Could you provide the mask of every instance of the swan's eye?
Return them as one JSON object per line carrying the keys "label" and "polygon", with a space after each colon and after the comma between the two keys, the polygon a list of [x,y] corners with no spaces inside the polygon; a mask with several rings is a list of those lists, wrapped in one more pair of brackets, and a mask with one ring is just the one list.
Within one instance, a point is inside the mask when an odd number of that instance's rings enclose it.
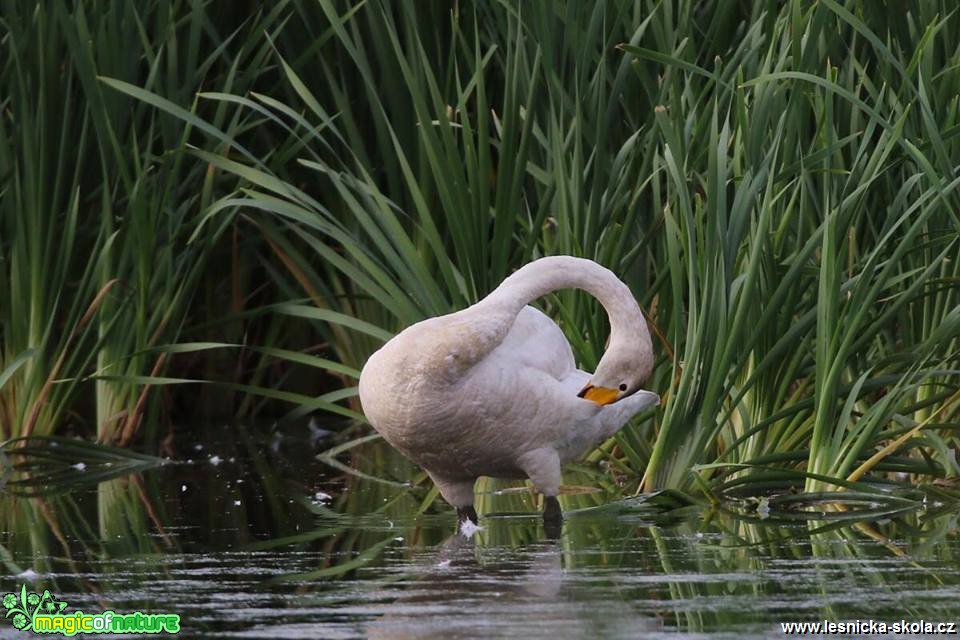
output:
{"label": "swan's eye", "polygon": [[623,383],[619,385],[619,389],[621,392],[627,390],[627,384]]}

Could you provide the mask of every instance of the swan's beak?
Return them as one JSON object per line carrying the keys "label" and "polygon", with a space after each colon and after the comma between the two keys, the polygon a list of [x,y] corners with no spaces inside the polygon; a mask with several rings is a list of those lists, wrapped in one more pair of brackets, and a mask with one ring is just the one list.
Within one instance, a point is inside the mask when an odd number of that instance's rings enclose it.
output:
{"label": "swan's beak", "polygon": [[598,387],[588,384],[579,392],[578,397],[592,401],[599,405],[607,405],[612,403],[618,399],[620,392],[617,390],[604,387]]}

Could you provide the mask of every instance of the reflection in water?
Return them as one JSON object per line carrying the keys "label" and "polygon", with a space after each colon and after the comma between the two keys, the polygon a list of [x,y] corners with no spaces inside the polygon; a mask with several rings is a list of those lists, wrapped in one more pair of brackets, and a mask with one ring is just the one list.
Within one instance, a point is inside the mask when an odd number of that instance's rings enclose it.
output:
{"label": "reflection in water", "polygon": [[506,552],[477,546],[479,540],[457,534],[450,537],[435,551],[424,555],[429,559],[421,569],[404,571],[402,596],[396,597],[388,590],[369,597],[386,602],[385,613],[368,624],[364,630],[368,637],[385,639],[414,638],[503,637],[515,635],[518,629],[532,628],[525,632],[526,637],[589,637],[600,633],[604,637],[635,637],[660,626],[658,617],[638,615],[626,601],[610,597],[608,589],[597,589],[592,594],[580,589],[576,578],[569,579],[564,567],[564,552],[559,544],[549,541]]}
{"label": "reflection in water", "polygon": [[[21,572],[35,572],[37,581],[76,609],[170,611],[181,614],[186,637],[215,631],[224,636],[276,638],[349,637],[401,638],[462,637],[651,637],[679,632],[749,637],[780,635],[779,621],[852,620],[960,620],[960,578],[956,511],[891,513],[880,520],[801,519],[802,514],[742,514],[693,506],[663,510],[670,500],[618,500],[620,489],[607,475],[594,469],[571,470],[564,478],[568,484],[602,489],[594,493],[575,491],[562,499],[568,514],[560,540],[546,541],[533,494],[493,484],[480,487],[481,531],[470,539],[455,534],[455,519],[444,503],[435,500],[421,473],[380,443],[368,442],[339,457],[341,463],[390,482],[359,477],[318,463],[313,456],[331,444],[310,445],[309,437],[266,441],[233,429],[188,451],[194,460],[108,481],[92,489],[28,499],[0,495],[0,592],[19,587]],[[12,630],[0,624],[0,637]]]}

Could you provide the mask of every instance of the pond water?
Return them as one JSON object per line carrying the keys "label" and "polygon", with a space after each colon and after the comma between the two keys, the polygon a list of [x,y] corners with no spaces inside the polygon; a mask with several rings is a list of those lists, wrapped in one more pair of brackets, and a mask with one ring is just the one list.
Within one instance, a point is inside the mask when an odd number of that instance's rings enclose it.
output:
{"label": "pond water", "polygon": [[[851,511],[772,513],[689,504],[668,495],[649,500],[626,498],[609,470],[574,468],[564,474],[571,486],[562,500],[567,516],[559,539],[546,537],[532,495],[522,487],[486,484],[478,503],[483,528],[469,538],[457,532],[453,512],[433,495],[421,474],[379,441],[364,442],[323,462],[315,456],[334,445],[322,430],[262,436],[263,431],[221,427],[207,431],[199,444],[182,445],[178,462],[64,492],[52,486],[41,497],[0,496],[0,593],[47,590],[69,605],[65,612],[161,612],[181,615],[181,637],[313,638],[379,638],[782,637],[781,623],[825,621],[960,622],[960,552],[956,511],[871,512],[864,518]],[[30,637],[0,618],[0,638]]]}

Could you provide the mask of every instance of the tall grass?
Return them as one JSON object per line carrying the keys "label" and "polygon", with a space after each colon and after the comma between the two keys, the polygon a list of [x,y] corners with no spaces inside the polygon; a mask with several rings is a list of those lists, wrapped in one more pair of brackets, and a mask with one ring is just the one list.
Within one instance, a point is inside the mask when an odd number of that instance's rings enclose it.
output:
{"label": "tall grass", "polygon": [[[80,284],[69,283],[73,315],[45,306],[14,332],[3,324],[4,363],[31,352],[3,388],[4,407],[61,407],[37,422],[50,430],[62,422],[69,403],[37,402],[58,351],[73,354],[71,381],[94,374],[116,401],[98,400],[100,425],[112,415],[140,415],[153,404],[139,400],[150,386],[213,377],[163,377],[170,358],[237,352],[221,346],[245,343],[245,370],[227,389],[294,403],[293,416],[318,408],[355,416],[355,377],[366,356],[393,332],[419,319],[472,304],[512,270],[539,255],[571,252],[608,265],[631,285],[654,327],[658,362],[649,386],[664,395],[663,411],[629,427],[588,457],[634,476],[639,487],[753,492],[800,486],[811,492],[872,489],[905,473],[916,482],[956,476],[960,253],[957,182],[960,19],[947,3],[910,1],[894,20],[881,7],[861,2],[717,3],[681,2],[408,4],[282,1],[229,36],[216,34],[207,4],[165,5],[180,19],[139,41],[165,43],[134,57],[146,76],[113,70],[99,53],[78,77],[91,114],[109,105],[136,116],[117,134],[113,117],[94,116],[65,147],[74,152],[87,139],[104,144],[99,232],[86,243],[99,257]],[[542,302],[566,332],[583,367],[597,364],[607,330],[603,309],[580,293],[561,292]],[[165,207],[178,213],[160,272],[145,253],[157,225],[109,215],[135,194],[148,221]],[[225,322],[195,295],[222,280],[228,263],[235,295]],[[144,145],[172,166],[164,187],[141,187],[122,175],[155,176],[134,152]],[[58,207],[39,219],[46,224],[90,209],[67,188]],[[53,317],[63,341],[75,327],[86,348],[53,347],[41,330]],[[120,303],[119,286],[90,312],[98,324],[79,321],[114,277],[142,304]],[[33,238],[0,243],[7,254],[51,242],[49,228],[36,227]],[[18,177],[5,183],[3,203],[31,182]],[[264,260],[263,269],[243,269],[245,255]],[[3,218],[12,229],[16,206],[5,205]],[[65,49],[42,59],[79,59]],[[19,298],[1,308],[34,308]],[[117,325],[128,337],[108,340]],[[193,58],[171,55],[181,45]]]}
{"label": "tall grass", "polygon": [[[239,31],[219,34],[210,22],[215,16],[229,23],[231,17],[207,12],[205,3],[123,2],[89,11],[84,3],[4,1],[0,37],[4,51],[0,73],[0,223],[0,363],[12,363],[0,386],[0,438],[47,434],[78,418],[93,424],[99,440],[128,444],[137,433],[142,418],[160,405],[146,402],[154,388],[139,379],[164,373],[167,354],[150,350],[177,340],[185,321],[196,321],[199,310],[191,305],[210,278],[210,261],[229,221],[194,235],[212,201],[219,176],[188,155],[185,144],[190,132],[180,121],[108,90],[98,79],[98,73],[141,84],[190,109],[203,82],[212,74],[225,89],[250,87],[270,46],[258,36],[276,22],[278,16],[240,15],[256,25],[257,40],[227,48]],[[206,115],[213,126],[232,129],[223,111]]]}

